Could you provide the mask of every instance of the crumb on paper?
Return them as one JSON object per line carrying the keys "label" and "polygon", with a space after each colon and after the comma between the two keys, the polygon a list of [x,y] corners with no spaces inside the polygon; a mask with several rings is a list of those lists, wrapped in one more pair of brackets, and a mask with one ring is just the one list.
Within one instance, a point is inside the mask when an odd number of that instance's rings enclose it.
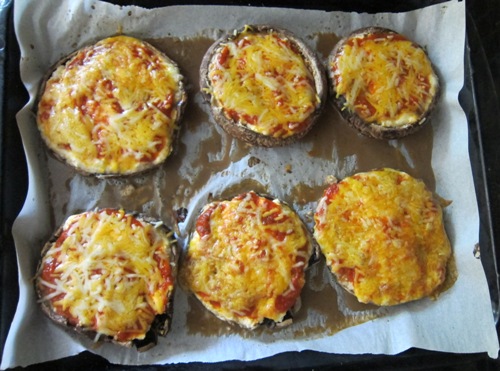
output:
{"label": "crumb on paper", "polygon": [[134,192],[135,191],[135,187],[132,185],[126,185],[120,192],[122,197],[130,197]]}
{"label": "crumb on paper", "polygon": [[185,221],[188,214],[188,212],[187,208],[183,207],[182,207],[176,210],[176,219],[178,223],[184,222]]}
{"label": "crumb on paper", "polygon": [[327,184],[331,184],[338,183],[338,179],[333,175],[330,175],[326,176],[325,180]]}
{"label": "crumb on paper", "polygon": [[258,158],[254,156],[251,156],[248,160],[248,165],[250,168],[261,163],[261,160]]}
{"label": "crumb on paper", "polygon": [[481,255],[480,251],[480,247],[479,243],[476,243],[473,250],[473,254],[476,259],[480,259]]}

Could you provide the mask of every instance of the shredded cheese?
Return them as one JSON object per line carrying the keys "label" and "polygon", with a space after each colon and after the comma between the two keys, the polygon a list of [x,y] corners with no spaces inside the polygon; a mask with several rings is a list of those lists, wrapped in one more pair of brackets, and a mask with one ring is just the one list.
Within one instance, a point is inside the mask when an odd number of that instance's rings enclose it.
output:
{"label": "shredded cheese", "polygon": [[377,124],[386,127],[399,127],[418,122],[429,108],[437,92],[438,86],[438,79],[424,50],[409,40],[398,34],[377,32],[370,34],[360,34],[349,38],[330,61],[330,66],[336,95],[345,97],[347,109],[359,115],[365,122]]}
{"label": "shredded cheese", "polygon": [[227,118],[235,121],[253,131],[264,135],[285,138],[299,132],[307,125],[308,119],[320,104],[320,99],[317,94],[313,77],[306,64],[303,57],[296,49],[289,39],[279,36],[273,31],[258,33],[248,27],[232,39],[220,45],[209,66],[208,76],[211,85],[210,92],[212,99],[218,107],[222,107]]}
{"label": "shredded cheese", "polygon": [[70,325],[92,330],[121,342],[144,338],[155,316],[166,312],[169,298],[173,292],[174,282],[171,267],[171,235],[149,223],[142,222],[121,210],[104,209],[99,211],[83,213],[69,217],[62,227],[62,232],[57,241],[53,243],[44,256],[37,279],[37,286],[42,294],[41,301],[50,301],[54,312],[65,317]]}
{"label": "shredded cheese", "polygon": [[387,305],[399,304],[431,295],[445,278],[446,266],[451,253],[451,247],[444,228],[441,208],[423,182],[416,179],[405,173],[391,169],[384,169],[354,175],[328,187],[319,203],[314,217],[315,221],[314,235],[324,254],[328,265],[341,283],[355,294],[360,302]]}
{"label": "shredded cheese", "polygon": [[125,174],[138,171],[147,166],[161,163],[171,153],[174,130],[183,98],[182,77],[178,68],[172,62],[151,46],[137,39],[125,36],[118,36],[105,39],[92,46],[80,50],[65,63],[57,68],[48,80],[38,105],[37,120],[42,136],[50,148],[70,164],[90,173],[109,174]]}
{"label": "shredded cheese", "polygon": [[277,200],[272,201],[249,191],[229,201],[219,201],[206,206],[198,219],[196,229],[192,235],[186,257],[181,268],[181,278],[188,289],[193,292],[206,307],[220,318],[235,322],[247,328],[254,328],[266,318],[279,322],[296,301],[305,282],[304,271],[312,251],[312,247],[305,227],[296,214],[288,207]]}

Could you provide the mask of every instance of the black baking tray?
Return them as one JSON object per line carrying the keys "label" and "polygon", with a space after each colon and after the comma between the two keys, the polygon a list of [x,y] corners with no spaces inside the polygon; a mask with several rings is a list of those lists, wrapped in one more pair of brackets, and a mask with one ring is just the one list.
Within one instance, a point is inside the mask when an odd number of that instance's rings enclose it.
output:
{"label": "black baking tray", "polygon": [[[497,325],[497,334],[500,334],[499,313],[499,283],[498,268],[500,252],[495,243],[500,236],[500,131],[498,125],[500,110],[500,7],[499,0],[471,0],[466,3],[467,38],[465,48],[465,81],[459,100],[467,116],[470,134],[469,149],[480,214],[480,230],[479,243],[482,254],[481,258],[488,280],[492,303],[492,309]],[[18,294],[16,253],[11,231],[12,224],[22,207],[28,189],[28,177],[23,148],[17,127],[15,115],[27,100],[28,96],[19,78],[19,50],[13,27],[12,1],[0,1],[9,4],[6,19],[5,33],[0,35],[0,62],[3,68],[4,78],[0,131],[0,219],[2,228],[0,252],[0,354],[3,353],[6,337],[17,306]],[[195,363],[155,366],[124,366],[111,364],[104,359],[87,351],[76,356],[27,367],[28,370],[150,370],[167,369],[171,370],[244,369],[387,370],[500,370],[500,360],[490,359],[486,353],[468,354],[455,354],[413,349],[397,355],[349,355],[329,354],[311,351],[289,352],[250,362],[230,361],[211,364]],[[440,0],[409,0],[401,1],[379,0],[339,0],[275,1],[211,1],[210,4],[233,5],[269,6],[296,8],[310,8],[328,11],[338,10],[374,13],[407,11],[444,1]],[[121,5],[137,5],[150,8],[178,4],[208,4],[203,1],[172,1],[130,0],[126,1],[109,1]]]}

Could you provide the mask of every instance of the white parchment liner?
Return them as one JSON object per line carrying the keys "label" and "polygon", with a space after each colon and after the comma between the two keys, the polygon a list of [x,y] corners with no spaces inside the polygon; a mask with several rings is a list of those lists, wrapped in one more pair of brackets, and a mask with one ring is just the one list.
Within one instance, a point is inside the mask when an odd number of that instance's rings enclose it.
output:
{"label": "white parchment liner", "polygon": [[[352,353],[395,354],[412,347],[451,352],[486,352],[492,357],[497,357],[499,346],[492,314],[487,283],[480,261],[473,256],[473,247],[478,241],[479,220],[469,161],[467,121],[458,103],[458,93],[463,85],[463,59],[465,28],[465,2],[454,1],[406,13],[377,15],[270,8],[199,6],[179,6],[149,10],[133,7],[120,7],[95,1],[38,1],[20,0],[15,3],[14,21],[22,55],[21,68],[22,79],[30,94],[30,100],[17,117],[28,161],[29,188],[26,202],[13,229],[19,264],[20,301],[6,342],[1,368],[22,366],[73,355],[88,349],[115,363],[136,364],[171,363],[196,361],[211,362],[234,359],[253,360],[286,351],[314,350],[335,353]],[[215,337],[190,333],[185,323],[188,301],[184,293],[178,289],[172,331],[153,350],[143,353],[109,344],[99,347],[70,335],[49,321],[38,308],[32,282],[41,247],[50,234],[70,213],[99,206],[128,206],[127,197],[143,197],[142,210],[157,216],[168,215],[166,208],[186,207],[191,212],[188,220],[181,227],[180,242],[182,246],[196,209],[206,201],[210,193],[220,194],[220,189],[239,182],[241,178],[258,179],[268,192],[291,203],[308,223],[315,202],[297,202],[289,197],[298,182],[312,187],[323,186],[327,175],[342,177],[351,174],[351,158],[313,158],[303,155],[311,150],[309,139],[290,147],[270,150],[246,147],[247,154],[235,154],[235,142],[220,140],[220,149],[206,155],[212,169],[202,169],[196,162],[198,143],[222,137],[210,119],[183,132],[181,142],[186,156],[182,164],[159,170],[154,176],[157,187],[142,189],[144,181],[138,177],[132,181],[98,182],[75,174],[46,154],[37,131],[33,114],[33,103],[40,80],[52,64],[78,47],[119,32],[146,39],[160,39],[166,37],[190,38],[203,35],[212,38],[218,36],[221,30],[232,30],[248,23],[267,23],[286,28],[301,35],[314,49],[320,33],[343,35],[359,27],[377,25],[392,28],[407,35],[426,48],[442,78],[443,86],[442,98],[433,121],[432,166],[436,193],[454,202],[446,210],[447,229],[453,245],[458,274],[457,282],[436,301],[424,300],[388,309],[383,317],[329,335],[300,338],[272,337],[229,335]],[[207,176],[206,185],[194,194],[187,185],[200,174]],[[174,185],[176,196],[157,193],[168,188],[168,179],[183,179],[179,186]],[[397,140],[379,145],[398,148],[404,154],[404,148]],[[164,205],[149,203],[148,198],[166,200]],[[276,171],[287,166],[294,170],[292,174]],[[223,165],[225,156],[231,158],[227,166]],[[113,187],[119,190],[113,202]],[[181,199],[190,201],[183,204],[175,203]],[[106,195],[106,204],[102,204],[101,196]],[[260,159],[251,167],[252,158]],[[200,103],[197,95],[191,102]],[[406,163],[413,164],[409,154]]]}

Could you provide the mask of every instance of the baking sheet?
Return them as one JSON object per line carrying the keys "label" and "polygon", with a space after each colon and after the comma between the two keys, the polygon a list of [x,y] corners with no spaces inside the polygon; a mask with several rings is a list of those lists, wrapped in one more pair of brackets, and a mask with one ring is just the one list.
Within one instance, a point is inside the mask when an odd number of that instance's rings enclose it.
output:
{"label": "baking sheet", "polygon": [[[464,2],[451,2],[408,13],[374,15],[349,13],[239,7],[170,7],[151,11],[90,1],[38,3],[34,1],[18,1],[15,5],[15,22],[22,53],[21,73],[32,100],[17,116],[29,164],[30,186],[27,201],[14,227],[20,272],[20,303],[6,343],[2,367],[25,365],[75,354],[88,348],[115,363],[151,363],[256,359],[284,351],[309,349],[338,353],[397,353],[411,347],[457,352],[487,352],[492,357],[497,357],[498,345],[484,274],[479,260],[471,254],[478,237],[478,219],[467,149],[467,124],[457,99],[463,80],[463,51],[465,28]],[[306,305],[302,310],[305,319],[285,332],[248,334],[217,326],[215,331],[197,331],[188,320],[194,306],[182,291],[177,292],[172,332],[151,351],[142,354],[108,345],[97,348],[90,342],[81,341],[52,325],[38,310],[31,282],[41,246],[50,233],[70,213],[99,206],[118,206],[145,211],[172,224],[172,212],[183,206],[189,211],[187,222],[181,224],[179,238],[182,245],[198,208],[210,197],[223,196],[246,187],[259,188],[289,202],[309,224],[318,193],[326,184],[328,175],[342,177],[371,166],[394,166],[422,178],[441,196],[454,202],[446,210],[447,228],[454,247],[458,276],[457,282],[436,301],[426,300],[382,311],[370,308],[352,308],[339,297],[334,302],[354,321],[341,331],[319,332],[297,335],[304,328],[313,328],[329,317],[329,313],[318,313]],[[189,73],[191,99],[178,153],[162,168],[148,176],[119,181],[100,181],[78,175],[46,154],[37,134],[32,113],[33,96],[41,78],[52,63],[76,48],[108,35],[122,32],[147,39],[162,48],[188,72],[204,50],[199,45],[206,45],[223,31],[240,27],[246,23],[270,23],[287,28],[302,36],[323,57],[332,48],[333,34],[341,36],[358,27],[375,24],[396,29],[426,47],[442,78],[443,96],[430,128],[406,140],[382,142],[361,138],[337,118],[331,106],[307,138],[294,146],[274,149],[251,148],[227,137],[215,127],[197,92],[195,73]],[[22,349],[27,340],[32,345],[28,355]],[[354,326],[350,325],[373,317],[377,319]],[[312,287],[311,295],[322,290]]]}

